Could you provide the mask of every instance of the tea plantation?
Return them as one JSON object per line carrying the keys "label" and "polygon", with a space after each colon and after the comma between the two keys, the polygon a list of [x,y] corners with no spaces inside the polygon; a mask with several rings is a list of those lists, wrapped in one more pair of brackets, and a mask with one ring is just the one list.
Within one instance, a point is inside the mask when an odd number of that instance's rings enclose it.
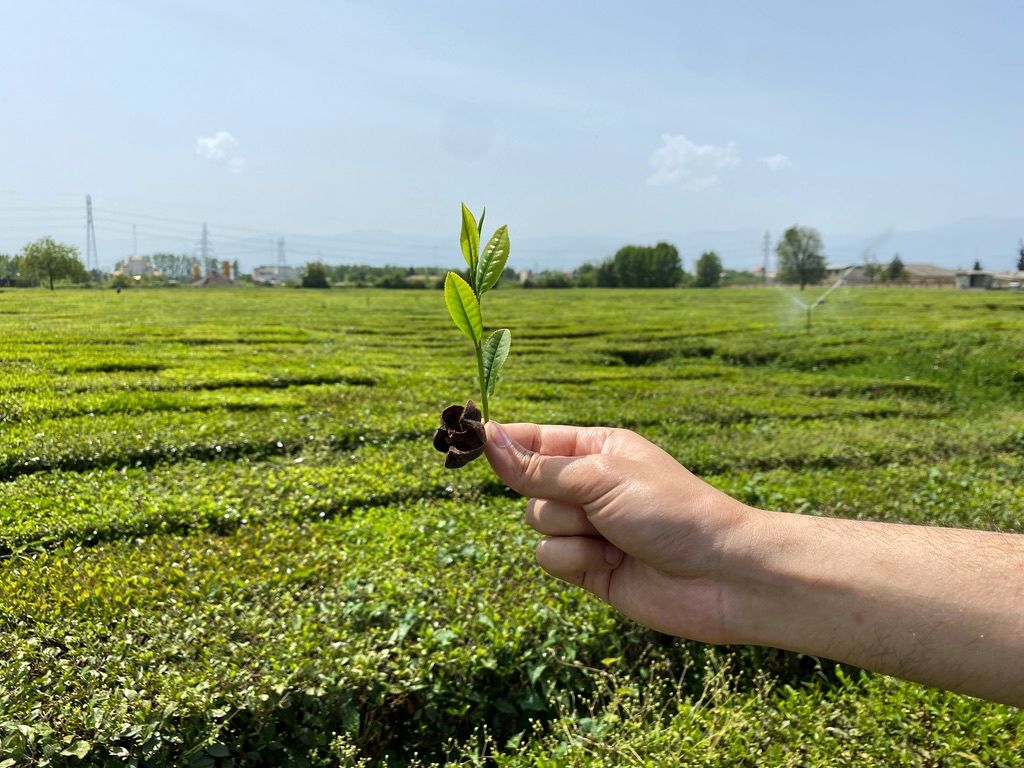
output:
{"label": "tea plantation", "polygon": [[[501,766],[1024,765],[1024,715],[1021,711],[770,649],[705,647],[642,630],[587,595],[545,576],[532,561],[535,536],[521,521],[523,504],[481,462],[450,472],[429,442],[442,406],[472,397],[477,372],[471,350],[450,322],[440,291],[181,290],[0,291],[0,765],[496,765]],[[513,330],[512,350],[491,409],[495,419],[625,426],[652,438],[709,481],[750,503],[800,513],[1024,531],[1024,295],[926,290],[840,289],[815,311],[812,331],[779,290],[504,290],[489,294],[488,318]]]}

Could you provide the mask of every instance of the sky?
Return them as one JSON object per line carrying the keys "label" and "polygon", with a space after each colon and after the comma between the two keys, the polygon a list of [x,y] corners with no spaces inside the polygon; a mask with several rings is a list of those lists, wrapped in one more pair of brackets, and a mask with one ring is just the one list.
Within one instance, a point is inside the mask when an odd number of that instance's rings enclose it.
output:
{"label": "sky", "polygon": [[619,244],[670,240],[690,262],[698,248],[718,247],[728,267],[759,263],[763,234],[798,224],[821,230],[830,257],[851,258],[870,246],[884,259],[902,241],[910,261],[960,262],[1014,252],[1024,231],[1024,5],[1018,2],[574,2],[292,2],[45,1],[4,4],[0,35],[0,252],[14,253],[44,233],[85,249],[85,194],[92,196],[100,264],[108,267],[134,250],[192,253],[206,221],[216,255],[246,264],[273,263],[275,238],[284,237],[290,264],[313,260],[457,266],[460,201],[487,210],[490,225],[509,224],[513,266],[561,268],[610,255]]}

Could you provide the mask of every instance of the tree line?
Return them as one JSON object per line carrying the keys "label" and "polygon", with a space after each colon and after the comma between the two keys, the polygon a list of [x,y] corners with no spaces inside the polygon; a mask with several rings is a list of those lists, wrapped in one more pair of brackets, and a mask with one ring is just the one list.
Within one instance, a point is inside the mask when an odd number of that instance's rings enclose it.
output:
{"label": "tree line", "polygon": [[[627,245],[600,263],[586,262],[574,271],[547,270],[527,274],[521,279],[513,269],[505,269],[500,282],[527,288],[612,287],[635,288],[710,287],[760,284],[764,278],[751,272],[725,269],[719,255],[713,250],[703,252],[696,261],[693,274],[685,271],[677,247],[664,241],[651,246]],[[77,248],[44,237],[26,245],[18,255],[0,254],[0,286],[33,286],[41,284],[53,289],[55,283],[64,280],[79,284],[100,278],[99,274],[91,275],[82,263]],[[447,269],[439,267],[410,267],[349,264],[331,265],[315,262],[304,265],[301,277],[302,287],[325,288],[332,285],[402,289],[440,288]],[[798,285],[801,289],[825,279],[826,265],[821,235],[814,229],[795,225],[786,230],[776,245],[777,282]],[[164,280],[187,281],[192,279],[201,263],[195,256],[167,253],[158,253],[145,257]],[[898,253],[887,265],[878,264],[869,254],[865,256],[864,273],[869,281],[896,282],[906,279],[907,273]],[[1024,270],[1024,245],[1022,241],[1017,269]],[[239,277],[237,260],[231,272]]]}
{"label": "tree line", "polygon": [[78,257],[78,248],[57,242],[50,237],[43,237],[25,246],[19,254],[15,255],[0,254],[0,284],[8,286],[34,286],[42,284],[54,290],[55,282],[67,280],[73,283],[81,284],[89,282],[91,277]]}
{"label": "tree line", "polygon": [[[669,243],[660,242],[653,246],[628,245],[621,248],[611,257],[597,264],[586,262],[571,275],[547,272],[538,275],[534,283],[543,287],[621,287],[636,288],[689,286],[701,288],[761,283],[764,279],[752,273],[725,269],[719,255],[713,250],[702,253],[696,262],[693,275],[684,270],[677,247]],[[806,285],[820,282],[825,276],[826,266],[821,235],[813,228],[794,226],[786,230],[775,249],[778,265],[777,280],[784,283],[797,284],[803,289]]]}

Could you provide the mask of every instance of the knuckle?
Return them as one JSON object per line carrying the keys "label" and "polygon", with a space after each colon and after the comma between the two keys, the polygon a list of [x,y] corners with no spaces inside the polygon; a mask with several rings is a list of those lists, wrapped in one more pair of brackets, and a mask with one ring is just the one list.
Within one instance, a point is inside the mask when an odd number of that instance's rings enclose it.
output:
{"label": "knuckle", "polygon": [[520,469],[520,480],[528,487],[532,487],[540,481],[543,469],[543,455],[533,452],[527,456]]}
{"label": "knuckle", "polygon": [[588,458],[589,470],[595,477],[616,482],[618,481],[619,471],[618,461],[616,456],[605,454],[594,454]]}
{"label": "knuckle", "polygon": [[527,503],[524,515],[524,521],[532,527],[536,528],[539,522],[538,499],[530,499]]}

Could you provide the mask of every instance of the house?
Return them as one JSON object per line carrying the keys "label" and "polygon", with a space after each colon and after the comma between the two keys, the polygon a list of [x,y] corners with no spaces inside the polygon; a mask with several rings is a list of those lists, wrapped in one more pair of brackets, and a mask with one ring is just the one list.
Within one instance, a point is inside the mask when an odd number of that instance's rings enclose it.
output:
{"label": "house", "polygon": [[154,276],[156,272],[150,260],[147,256],[140,256],[134,255],[129,257],[119,264],[119,270],[115,270],[115,274],[119,273],[129,277],[133,277]]}
{"label": "house", "polygon": [[845,285],[865,285],[881,282],[881,273],[884,269],[884,265],[860,263],[862,264],[841,263],[843,264],[827,264],[826,273],[823,283],[831,284],[841,279]]}
{"label": "house", "polygon": [[288,266],[273,265],[255,267],[252,271],[252,279],[253,283],[263,285],[284,285],[290,283],[300,283],[301,277],[297,268]]}
{"label": "house", "polygon": [[956,274],[956,287],[959,289],[989,289],[993,287],[994,279],[993,273],[983,270],[972,270],[959,270]]}
{"label": "house", "polygon": [[[868,269],[869,264],[850,264],[830,264],[826,266],[825,283],[832,283],[841,278],[846,285],[862,285],[886,282],[888,265],[882,262],[870,265],[873,269],[873,277]],[[956,272],[935,265],[924,263],[906,263],[904,267],[903,278],[896,284],[924,287],[953,287],[956,283]]]}
{"label": "house", "polygon": [[1024,286],[1024,271],[1009,271],[1005,272],[998,272],[993,274],[993,288],[1007,290],[1021,290]]}
{"label": "house", "polygon": [[858,272],[863,273],[863,265],[849,264],[827,264],[825,270],[825,276],[824,280],[827,284],[833,282],[849,272],[845,279],[845,282],[855,282],[849,279],[854,276],[854,272]]}
{"label": "house", "polygon": [[952,270],[925,263],[919,263],[911,264],[904,264],[904,283],[914,286],[951,287],[957,284],[957,273]]}

